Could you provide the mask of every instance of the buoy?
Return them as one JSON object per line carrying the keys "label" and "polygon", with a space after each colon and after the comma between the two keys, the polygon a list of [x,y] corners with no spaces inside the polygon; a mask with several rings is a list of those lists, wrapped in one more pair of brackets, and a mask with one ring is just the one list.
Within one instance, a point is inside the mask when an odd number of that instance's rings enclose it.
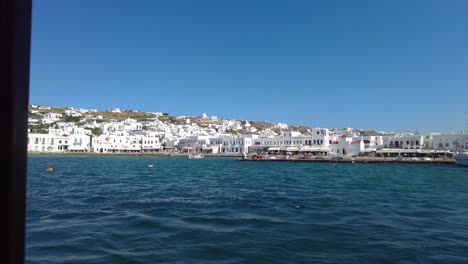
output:
{"label": "buoy", "polygon": [[152,164],[148,165],[148,167],[155,167],[153,166],[155,165]]}

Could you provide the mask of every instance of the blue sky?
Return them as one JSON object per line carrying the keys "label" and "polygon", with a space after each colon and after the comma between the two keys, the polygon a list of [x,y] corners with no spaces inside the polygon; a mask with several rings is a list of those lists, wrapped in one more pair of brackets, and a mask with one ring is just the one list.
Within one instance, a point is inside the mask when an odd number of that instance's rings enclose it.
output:
{"label": "blue sky", "polygon": [[167,112],[177,115],[200,115],[204,113],[220,117],[307,125],[317,127],[339,127],[370,128],[389,131],[456,132],[468,128],[468,1],[276,1],[272,0],[258,1],[178,1],[141,0],[137,1],[91,0],[34,0],[33,5],[30,94],[30,103],[100,109],[115,108]]}

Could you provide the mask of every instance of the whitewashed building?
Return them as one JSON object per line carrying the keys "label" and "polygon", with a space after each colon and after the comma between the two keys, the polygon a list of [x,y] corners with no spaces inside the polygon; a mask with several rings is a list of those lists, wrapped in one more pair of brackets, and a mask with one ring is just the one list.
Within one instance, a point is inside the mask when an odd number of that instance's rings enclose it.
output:
{"label": "whitewashed building", "polygon": [[406,135],[387,136],[383,137],[383,144],[385,148],[392,148],[413,149],[421,149],[425,147],[424,140],[424,136],[420,135],[404,134]]}
{"label": "whitewashed building", "polygon": [[143,153],[150,152],[160,152],[162,149],[159,137],[150,137],[144,136],[146,137],[142,137],[141,140],[142,145],[141,150]]}
{"label": "whitewashed building", "polygon": [[435,150],[445,150],[454,152],[461,149],[468,149],[468,134],[434,134],[429,134],[427,141],[428,148]]}
{"label": "whitewashed building", "polygon": [[42,134],[28,133],[28,143],[27,148],[28,152],[57,152],[68,151],[70,144],[70,138],[57,135],[49,134]]}
{"label": "whitewashed building", "polygon": [[332,144],[330,146],[330,152],[335,155],[344,156],[356,156],[360,155],[361,152],[365,150],[365,145],[364,141],[359,138],[357,138],[347,134],[338,137],[334,139],[336,140],[332,140]]}
{"label": "whitewashed building", "polygon": [[223,138],[222,143],[221,153],[232,154],[244,153],[248,153],[252,145],[254,140],[259,136],[257,135],[246,135],[244,136],[237,136],[229,138]]}
{"label": "whitewashed building", "polygon": [[91,144],[89,136],[83,133],[81,134],[73,134],[68,137],[68,141],[69,145],[68,146],[68,151],[73,152],[86,152],[90,151]]}

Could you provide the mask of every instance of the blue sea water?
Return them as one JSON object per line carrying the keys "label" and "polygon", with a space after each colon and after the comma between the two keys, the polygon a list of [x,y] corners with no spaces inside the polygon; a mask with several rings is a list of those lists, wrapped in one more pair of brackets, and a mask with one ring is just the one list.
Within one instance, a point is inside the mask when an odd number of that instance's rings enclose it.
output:
{"label": "blue sea water", "polygon": [[[265,162],[241,162],[231,158],[210,158],[191,160],[186,157],[31,156],[28,160],[26,239],[26,263],[468,263],[468,168],[453,165],[401,164],[352,164]],[[55,165],[56,173],[45,172],[48,165]]]}

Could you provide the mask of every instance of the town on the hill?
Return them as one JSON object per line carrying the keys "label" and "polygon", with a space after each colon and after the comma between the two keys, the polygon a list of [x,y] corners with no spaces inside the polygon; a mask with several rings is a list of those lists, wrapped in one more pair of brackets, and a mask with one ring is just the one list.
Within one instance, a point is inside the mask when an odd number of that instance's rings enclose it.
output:
{"label": "town on the hill", "polygon": [[390,133],[348,128],[340,129],[316,128],[301,126],[292,126],[282,123],[275,123],[220,119],[214,116],[173,116],[167,113],[154,112],[150,113],[133,110],[109,109],[105,111],[90,109],[77,109],[70,107],[61,107],[30,105],[28,121],[28,153],[67,153],[72,152],[95,153],[115,153],[120,154],[129,153],[198,153],[228,155],[245,155],[249,153],[259,153],[324,156],[368,156],[393,157],[401,155],[415,157],[451,157],[457,151],[468,148],[468,135],[462,131],[457,134],[430,133],[422,136],[418,133]]}

